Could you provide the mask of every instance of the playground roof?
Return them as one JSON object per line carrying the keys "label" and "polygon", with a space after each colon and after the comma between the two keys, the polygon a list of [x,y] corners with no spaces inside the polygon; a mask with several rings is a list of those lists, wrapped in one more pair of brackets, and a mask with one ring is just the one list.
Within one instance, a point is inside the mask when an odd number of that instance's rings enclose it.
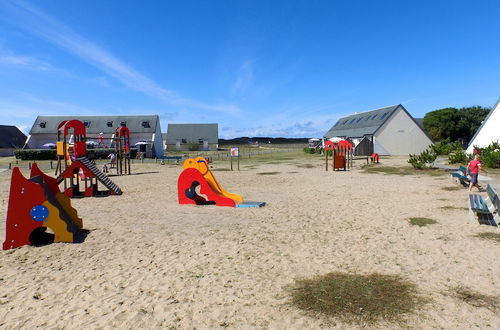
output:
{"label": "playground roof", "polygon": [[401,104],[391,106],[365,112],[361,112],[341,118],[336,122],[324,136],[328,139],[334,137],[362,137],[368,135],[373,135],[396,111],[400,106],[404,111],[404,108]]}
{"label": "playground roof", "polygon": [[22,148],[26,141],[26,135],[19,130],[16,126],[0,125],[0,148]]}
{"label": "playground roof", "polygon": [[122,122],[125,122],[131,133],[155,133],[157,125],[159,125],[159,115],[125,115],[123,116],[38,116],[30,131],[30,134],[52,134],[57,133],[57,128],[60,122],[64,120],[70,120],[74,119],[82,121],[87,128],[87,134],[98,134],[101,132],[108,134],[115,133],[116,128],[120,126]]}
{"label": "playground roof", "polygon": [[199,138],[205,140],[212,144],[218,144],[218,123],[207,123],[205,124],[168,124],[167,132],[164,138],[167,144],[176,144],[176,141],[184,139],[188,142],[195,141],[193,142],[198,142]]}

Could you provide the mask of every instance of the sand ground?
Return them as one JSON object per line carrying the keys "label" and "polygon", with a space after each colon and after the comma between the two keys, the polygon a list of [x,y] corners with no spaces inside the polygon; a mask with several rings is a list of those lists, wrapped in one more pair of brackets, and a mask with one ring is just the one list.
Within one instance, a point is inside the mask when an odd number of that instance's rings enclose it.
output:
{"label": "sand ground", "polygon": [[[330,328],[355,328],[359,326],[335,321],[313,318],[289,305],[286,287],[297,279],[331,272],[399,274],[415,283],[422,295],[431,299],[423,309],[408,317],[406,325],[411,328],[500,328],[500,313],[487,308],[475,307],[450,294],[450,289],[460,286],[488,295],[500,296],[500,244],[475,237],[479,233],[499,230],[468,221],[466,189],[448,191],[442,188],[454,186],[448,175],[439,176],[417,175],[401,176],[365,173],[357,166],[349,172],[325,173],[323,161],[319,158],[291,157],[280,161],[242,162],[242,172],[214,171],[215,176],[227,191],[238,193],[248,200],[268,202],[262,209],[240,209],[209,206],[177,205],[177,180],[181,166],[150,164],[134,164],[134,175],[111,178],[125,191],[122,196],[76,199],[72,202],[90,233],[82,244],[57,243],[42,247],[25,246],[18,249],[0,252],[0,329],[47,328],[89,329],[94,328],[177,328],[181,329],[232,328],[307,329]],[[4,240],[10,175],[8,171],[0,174],[0,239]],[[407,220],[411,217],[426,217],[438,220],[437,224],[424,227],[412,226]],[[405,166],[405,158],[382,159],[385,164]],[[381,323],[370,327],[395,328],[400,326]],[[228,164],[214,164],[216,170]]]}

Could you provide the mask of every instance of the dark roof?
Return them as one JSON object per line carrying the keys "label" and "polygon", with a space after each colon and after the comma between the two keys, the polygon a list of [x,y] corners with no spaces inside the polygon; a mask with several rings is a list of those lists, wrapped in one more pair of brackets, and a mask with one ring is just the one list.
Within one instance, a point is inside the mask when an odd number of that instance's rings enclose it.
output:
{"label": "dark roof", "polygon": [[[50,133],[52,134],[57,133],[57,128],[60,122],[64,120],[69,120],[76,119],[84,122],[89,122],[87,129],[87,134],[98,134],[102,132],[106,134],[115,133],[116,128],[120,126],[121,122],[125,122],[131,133],[155,133],[157,125],[159,125],[159,115],[124,115],[122,116],[38,116],[30,131],[30,134]],[[111,126],[107,126],[109,122]]]}
{"label": "dark roof", "polygon": [[423,123],[424,118],[414,118],[415,122],[424,130],[425,130]]}
{"label": "dark roof", "polygon": [[26,135],[19,130],[16,126],[0,125],[0,148],[22,148],[26,141]]}
{"label": "dark roof", "polygon": [[495,105],[490,111],[483,121],[482,122],[480,127],[479,127],[470,141],[468,147],[474,142],[474,140],[477,136],[485,124],[498,106],[500,106],[500,97],[499,99]]}
{"label": "dark roof", "polygon": [[386,107],[370,111],[357,113],[340,119],[330,129],[324,136],[328,139],[334,137],[362,137],[366,135],[373,135],[396,111],[400,107],[404,109],[400,104],[392,106]]}
{"label": "dark roof", "polygon": [[218,144],[218,123],[208,123],[206,124],[168,124],[167,134],[163,137],[167,144],[175,144],[177,140],[184,139],[188,142],[195,141],[196,143],[200,139],[205,140],[212,144]]}

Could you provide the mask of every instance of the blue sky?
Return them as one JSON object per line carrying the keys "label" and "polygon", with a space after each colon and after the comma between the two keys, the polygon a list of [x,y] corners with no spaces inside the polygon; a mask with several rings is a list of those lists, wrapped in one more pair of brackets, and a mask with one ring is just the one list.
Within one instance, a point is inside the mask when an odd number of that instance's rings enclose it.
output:
{"label": "blue sky", "polygon": [[429,111],[448,106],[460,107],[474,105],[493,106],[500,96],[500,1],[315,1],[159,1],[48,0],[38,1],[0,0],[0,124],[15,125],[27,132],[37,115],[72,115],[159,114],[163,132],[169,123],[219,122],[219,135],[223,138],[246,136],[320,137],[340,117],[353,113],[401,103],[417,118]]}

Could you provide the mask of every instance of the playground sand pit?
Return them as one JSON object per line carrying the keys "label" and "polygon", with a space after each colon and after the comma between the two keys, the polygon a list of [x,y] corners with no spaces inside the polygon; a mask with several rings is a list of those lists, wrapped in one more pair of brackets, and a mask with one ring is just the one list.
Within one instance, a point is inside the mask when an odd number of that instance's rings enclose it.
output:
{"label": "playground sand pit", "polygon": [[[398,276],[414,284],[418,294],[427,301],[421,308],[405,316],[403,326],[419,328],[500,328],[498,305],[472,303],[454,292],[459,288],[497,301],[500,296],[500,243],[477,236],[497,229],[468,222],[466,189],[454,190],[442,189],[453,185],[448,175],[396,175],[366,172],[357,167],[348,172],[325,172],[322,158],[297,154],[298,159],[264,163],[242,161],[240,172],[214,171],[215,176],[226,190],[242,195],[246,200],[267,202],[266,207],[242,209],[225,207],[177,205],[177,180],[181,166],[150,164],[134,164],[132,176],[111,177],[125,193],[121,196],[73,199],[72,203],[90,232],[82,244],[56,243],[41,247],[24,246],[18,249],[0,252],[0,329],[32,328],[170,328],[174,329],[207,328],[257,328],[288,329],[353,328],[365,326],[372,328],[401,327],[385,320],[369,324],[350,323],[343,318],[334,319],[311,315],[290,304],[289,286],[300,280],[332,273],[368,275],[381,274]],[[4,241],[10,172],[0,173],[0,238]],[[406,166],[406,158],[381,159],[385,166]],[[426,226],[411,225],[409,218],[431,218],[437,222]],[[216,163],[214,168],[228,168],[228,164]]]}

